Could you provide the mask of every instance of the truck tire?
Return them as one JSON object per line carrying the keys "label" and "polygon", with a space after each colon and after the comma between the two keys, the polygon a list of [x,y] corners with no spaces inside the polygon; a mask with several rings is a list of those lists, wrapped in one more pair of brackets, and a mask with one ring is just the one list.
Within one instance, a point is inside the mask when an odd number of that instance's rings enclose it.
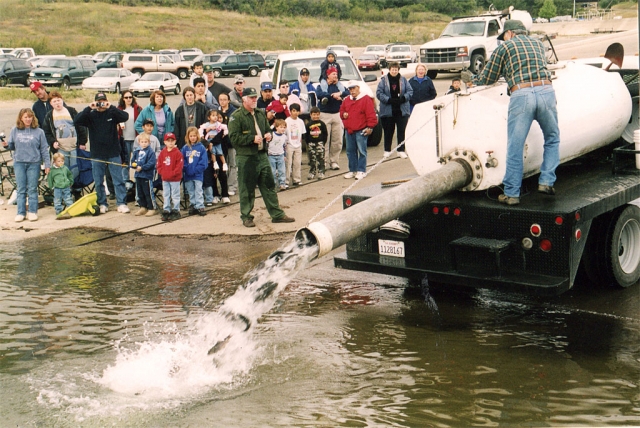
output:
{"label": "truck tire", "polygon": [[0,87],[4,87],[7,86],[8,82],[8,78],[6,76],[2,76],[1,78],[0,76]]}
{"label": "truck tire", "polygon": [[611,221],[611,213],[605,213],[593,219],[580,263],[580,268],[592,284],[598,286],[604,282],[604,277],[603,273],[605,269],[603,257],[604,249],[604,237]]}
{"label": "truck tire", "polygon": [[626,288],[637,283],[640,278],[640,208],[634,205],[627,205],[615,211],[610,222],[605,241],[605,255],[604,260],[606,268],[605,279],[607,285],[612,285]]}
{"label": "truck tire", "polygon": [[259,71],[258,70],[258,69],[253,67],[249,69],[249,74],[252,78],[253,77],[257,76]]}
{"label": "truck tire", "polygon": [[431,79],[435,79],[438,73],[438,71],[436,70],[428,70],[427,72],[427,76]]}
{"label": "truck tire", "polygon": [[179,69],[178,71],[178,75],[179,79],[184,80],[188,78],[188,70],[186,69]]}
{"label": "truck tire", "polygon": [[213,70],[214,76],[214,78],[219,78],[221,75],[222,74],[220,69],[215,69]]}
{"label": "truck tire", "polygon": [[164,93],[166,94],[163,86],[160,86],[158,89]]}
{"label": "truck tire", "polygon": [[382,139],[383,130],[380,122],[378,122],[378,123],[373,129],[371,135],[369,135],[367,142],[367,147],[375,147],[379,145]]}
{"label": "truck tire", "polygon": [[137,74],[141,77],[144,75],[144,70],[139,68],[134,68],[133,70],[132,68],[132,73]]}
{"label": "truck tire", "polygon": [[61,85],[61,88],[65,90],[69,90],[70,88],[70,82],[69,78],[64,78]]}
{"label": "truck tire", "polygon": [[484,68],[485,64],[485,60],[483,55],[481,54],[475,54],[471,56],[470,69],[476,75],[480,73]]}

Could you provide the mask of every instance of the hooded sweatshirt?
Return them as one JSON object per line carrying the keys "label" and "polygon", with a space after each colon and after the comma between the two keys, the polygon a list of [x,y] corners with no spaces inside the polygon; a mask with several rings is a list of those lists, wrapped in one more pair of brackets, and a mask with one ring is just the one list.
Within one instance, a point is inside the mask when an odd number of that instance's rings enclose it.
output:
{"label": "hooded sweatshirt", "polygon": [[141,171],[136,171],[134,175],[135,178],[140,178],[149,180],[153,180],[155,173],[156,160],[156,156],[154,151],[149,145],[145,148],[139,148],[134,151],[131,163],[135,162],[137,165],[135,169],[138,167],[141,167]]}
{"label": "hooded sweatshirt", "polygon": [[156,167],[159,174],[163,181],[168,182],[179,182],[182,180],[182,176],[184,161],[183,155],[179,149],[175,147],[170,151],[165,147],[159,154]]}
{"label": "hooded sweatshirt", "polygon": [[204,171],[206,170],[208,163],[207,149],[198,141],[197,143],[190,147],[187,143],[181,150],[184,160],[184,165],[183,169],[184,173],[184,181],[203,181],[204,175]]}

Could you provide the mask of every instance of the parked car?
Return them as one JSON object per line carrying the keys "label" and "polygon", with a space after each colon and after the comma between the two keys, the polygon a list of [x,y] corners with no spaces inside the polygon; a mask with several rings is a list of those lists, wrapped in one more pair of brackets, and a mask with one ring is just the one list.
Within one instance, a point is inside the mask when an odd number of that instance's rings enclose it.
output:
{"label": "parked car", "polygon": [[15,49],[13,48],[0,48],[0,53],[4,54],[8,54]]}
{"label": "parked car", "polygon": [[225,54],[201,54],[203,55],[198,55],[193,61],[193,62],[202,61],[204,66],[204,64],[214,64],[212,63],[220,62],[222,58],[228,56]]}
{"label": "parked car", "polygon": [[327,50],[339,51],[343,51],[348,53],[350,54],[351,53],[347,45],[329,45],[328,47],[327,45]]}
{"label": "parked car", "polygon": [[30,48],[26,48],[24,47],[22,48],[14,48],[10,53],[16,56],[17,58],[22,59],[27,59],[36,56],[34,49]]}
{"label": "parked car", "polygon": [[180,61],[189,62],[194,62],[195,60],[200,54],[195,53],[191,52],[188,52],[179,54]]}
{"label": "parked car", "polygon": [[103,61],[106,57],[115,52],[109,51],[106,51],[102,52],[98,52],[96,53],[91,57],[95,63],[98,63]]}
{"label": "parked car", "polygon": [[133,74],[129,70],[121,68],[104,68],[99,70],[91,77],[84,80],[82,84],[82,89],[96,91],[101,91],[119,93],[130,88],[130,85],[140,78],[137,74]]}
{"label": "parked car", "polygon": [[27,61],[13,57],[14,58],[0,59],[0,87],[3,87],[9,84],[22,84],[27,87],[29,84],[28,78],[31,71],[31,67]]}
{"label": "parked car", "polygon": [[226,49],[215,50],[214,54],[222,54],[226,55],[235,54],[234,50]]}
{"label": "parked car", "polygon": [[276,62],[278,55],[279,54],[268,54],[265,58],[265,62],[267,67],[269,68],[273,68]]}
{"label": "parked car", "polygon": [[181,79],[188,79],[191,69],[191,62],[182,61],[176,62],[167,55],[157,54],[132,54],[124,54],[119,66],[121,68],[125,68],[133,72],[142,75],[149,72],[163,72],[174,73]]}
{"label": "parked car", "polygon": [[118,68],[118,65],[122,60],[124,52],[117,52],[109,55],[105,57],[103,61],[96,64],[96,67],[98,70],[107,68]]}
{"label": "parked car", "polygon": [[163,50],[159,50],[158,53],[163,54],[180,54],[180,50],[176,49],[161,49]]}
{"label": "parked car", "polygon": [[60,86],[66,90],[72,85],[81,84],[85,78],[90,77],[97,71],[96,66],[92,59],[80,59],[76,57],[68,57],[64,58],[48,58],[37,68],[32,70],[29,74],[29,82],[39,81],[46,86]]}
{"label": "parked car", "polygon": [[40,66],[46,59],[51,58],[64,58],[67,56],[65,55],[39,55],[41,56],[36,56],[28,59],[27,61],[28,61],[32,68],[36,68]]}
{"label": "parked car", "polygon": [[268,69],[263,56],[258,54],[232,54],[223,58],[218,62],[211,64],[215,78],[216,77],[233,74],[242,74],[252,76],[257,76],[261,70]]}
{"label": "parked car", "polygon": [[180,49],[178,53],[182,54],[183,53],[190,53],[201,54],[203,53],[201,49],[197,48],[183,48],[185,49]]}
{"label": "parked car", "polygon": [[359,70],[379,70],[381,67],[380,60],[378,56],[374,54],[362,54],[357,58],[356,62]]}
{"label": "parked car", "polygon": [[405,66],[409,63],[413,63],[417,62],[417,53],[413,50],[412,50],[410,45],[391,45],[387,54],[386,59],[387,63],[392,62],[398,62],[401,66]]}
{"label": "parked car", "polygon": [[373,54],[378,56],[380,61],[380,64],[382,67],[386,67],[386,52],[385,45],[367,45],[363,53],[366,54]]}
{"label": "parked car", "polygon": [[0,59],[15,59],[16,57],[15,55],[11,54],[1,54],[0,52]]}
{"label": "parked car", "polygon": [[176,75],[166,72],[148,72],[130,86],[129,89],[134,95],[147,95],[156,90],[161,90],[166,93],[173,91],[176,95],[180,94],[181,90],[179,79]]}

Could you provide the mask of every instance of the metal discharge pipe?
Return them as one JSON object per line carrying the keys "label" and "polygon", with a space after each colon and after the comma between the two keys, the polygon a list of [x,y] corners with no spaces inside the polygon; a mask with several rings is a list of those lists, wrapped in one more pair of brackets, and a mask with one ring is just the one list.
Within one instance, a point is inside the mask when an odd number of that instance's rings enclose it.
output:
{"label": "metal discharge pipe", "polygon": [[300,229],[296,234],[295,239],[304,242],[308,245],[318,245],[318,252],[313,258],[318,258],[328,253],[332,250],[388,222],[416,209],[427,202],[442,196],[452,191],[466,186],[471,182],[473,175],[472,167],[464,160],[454,159],[437,170],[416,178],[397,187],[386,191],[381,196],[367,199],[331,216],[317,222],[311,223],[308,227]]}

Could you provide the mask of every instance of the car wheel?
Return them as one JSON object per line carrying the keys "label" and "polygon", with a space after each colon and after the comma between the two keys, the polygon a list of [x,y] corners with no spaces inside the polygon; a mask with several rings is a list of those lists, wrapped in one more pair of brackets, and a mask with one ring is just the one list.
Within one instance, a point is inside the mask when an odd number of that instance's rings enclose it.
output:
{"label": "car wheel", "polygon": [[219,69],[214,69],[213,73],[215,78],[219,78],[221,75],[221,70]]}
{"label": "car wheel", "polygon": [[620,209],[613,215],[605,241],[605,256],[604,261],[606,265],[605,279],[606,283],[621,287],[626,288],[637,283],[640,278],[640,208],[634,205],[627,205]]}
{"label": "car wheel", "polygon": [[188,77],[188,71],[184,69],[180,69],[179,71],[178,69],[178,77],[182,80],[187,79]]}
{"label": "car wheel", "polygon": [[427,72],[427,76],[431,79],[435,79],[438,73],[438,71],[436,70],[428,70]]}
{"label": "car wheel", "polygon": [[484,56],[480,54],[474,54],[471,58],[470,68],[473,73],[477,75],[481,73],[484,68],[485,62]]}
{"label": "car wheel", "polygon": [[180,84],[176,84],[176,86],[174,90],[174,94],[177,95],[179,95],[181,90]]}
{"label": "car wheel", "polygon": [[1,78],[0,76],[0,87],[4,87],[7,86],[8,82],[8,80],[6,76],[2,76]]}
{"label": "car wheel", "polygon": [[258,69],[254,68],[250,68],[249,71],[249,75],[252,77],[254,77],[258,75]]}
{"label": "car wheel", "polygon": [[69,90],[70,88],[70,80],[68,78],[64,78],[61,87],[65,90]]}
{"label": "car wheel", "polygon": [[157,89],[163,92],[164,94],[164,88],[165,87],[161,86]]}
{"label": "car wheel", "polygon": [[120,83],[116,83],[115,89],[115,93],[120,95],[121,91]]}
{"label": "car wheel", "polygon": [[372,132],[368,137],[367,142],[367,146],[370,147],[375,147],[379,145],[382,139],[383,130],[380,122],[378,122],[378,124],[373,128]]}

